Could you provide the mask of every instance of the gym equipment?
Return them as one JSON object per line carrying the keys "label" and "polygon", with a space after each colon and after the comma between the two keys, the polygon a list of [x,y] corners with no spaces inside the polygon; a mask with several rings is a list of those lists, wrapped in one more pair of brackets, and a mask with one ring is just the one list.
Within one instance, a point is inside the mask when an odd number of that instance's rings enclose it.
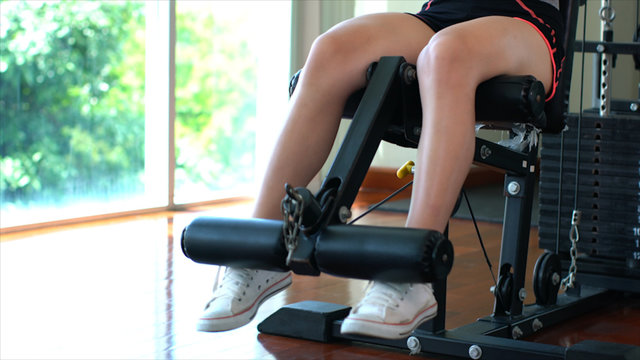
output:
{"label": "gym equipment", "polygon": [[[544,137],[541,154],[540,215],[539,231],[540,247],[558,253],[570,253],[569,259],[560,259],[562,268],[577,270],[582,284],[623,291],[640,291],[640,174],[639,170],[640,158],[640,96],[635,100],[616,100],[611,97],[612,68],[618,55],[632,55],[636,63],[640,53],[638,41],[639,26],[634,35],[634,43],[613,43],[613,23],[615,12],[609,0],[603,0],[599,13],[602,25],[601,41],[596,43],[585,43],[582,50],[596,54],[601,60],[595,64],[595,73],[599,81],[594,102],[595,108],[567,116],[568,130],[559,135],[553,134]],[[570,233],[572,242],[559,240]],[[577,208],[580,212],[579,216],[574,215]]]}
{"label": "gym equipment", "polygon": [[[557,295],[560,275],[559,254],[547,253],[538,260],[534,280],[537,304],[524,305],[524,284],[538,150],[536,128],[551,133],[563,130],[571,66],[563,70],[556,101],[544,105],[544,92],[538,81],[530,76],[502,76],[489,80],[478,88],[476,98],[477,117],[492,128],[512,129],[515,123],[530,134],[532,141],[522,151],[477,138],[474,159],[476,163],[501,169],[505,172],[505,213],[501,249],[498,284],[494,292],[496,298],[493,314],[468,325],[452,330],[445,330],[447,275],[453,263],[453,249],[445,234],[427,230],[347,225],[350,209],[379,144],[383,140],[407,147],[416,147],[421,129],[421,113],[415,67],[399,57],[384,57],[369,67],[367,87],[351,95],[344,112],[352,121],[332,166],[319,191],[314,196],[308,189],[287,187],[283,207],[284,221],[237,220],[202,218],[187,226],[182,235],[182,247],[185,255],[201,263],[293,271],[298,274],[317,275],[323,272],[340,276],[403,282],[418,280],[432,281],[439,306],[437,316],[421,326],[406,339],[392,340],[340,334],[340,324],[349,311],[347,306],[309,301],[284,306],[257,326],[261,332],[325,342],[341,339],[409,349],[412,354],[424,352],[474,359],[508,358],[543,359],[579,359],[586,353],[611,354],[600,358],[622,359],[640,354],[638,347],[589,341],[568,348],[528,342],[520,339],[544,328],[595,308],[610,300],[611,295],[606,289],[583,286],[576,292]],[[568,0],[560,2],[568,24],[564,40],[565,49],[572,50],[579,0]],[[573,51],[568,51],[565,64],[572,64]],[[297,75],[290,82],[290,92],[295,91]],[[264,257],[255,256],[263,251],[267,253]]]}

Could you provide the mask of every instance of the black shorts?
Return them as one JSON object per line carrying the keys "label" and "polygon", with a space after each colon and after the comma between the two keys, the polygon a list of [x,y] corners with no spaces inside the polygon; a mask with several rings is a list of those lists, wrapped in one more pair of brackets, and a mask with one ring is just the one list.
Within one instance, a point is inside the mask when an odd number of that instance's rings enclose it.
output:
{"label": "black shorts", "polygon": [[423,4],[421,11],[413,15],[424,22],[433,30],[437,32],[449,26],[466,21],[487,16],[506,16],[520,19],[532,25],[543,37],[550,51],[554,74],[553,87],[549,93],[547,101],[551,99],[555,94],[564,58],[564,50],[562,46],[564,28],[562,16],[557,8],[540,0],[431,0]]}

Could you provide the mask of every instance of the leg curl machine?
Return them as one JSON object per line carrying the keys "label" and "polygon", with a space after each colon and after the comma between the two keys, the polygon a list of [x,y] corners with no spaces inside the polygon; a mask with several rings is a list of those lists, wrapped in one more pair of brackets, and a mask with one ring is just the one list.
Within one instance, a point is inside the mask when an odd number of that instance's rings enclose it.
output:
{"label": "leg curl machine", "polygon": [[[523,295],[537,156],[536,142],[522,152],[477,137],[474,162],[504,170],[506,200],[498,283],[493,314],[476,322],[454,330],[445,330],[446,279],[453,263],[453,248],[445,234],[429,230],[387,227],[347,225],[351,207],[380,142],[384,140],[406,147],[417,147],[421,126],[421,111],[415,67],[400,57],[384,57],[369,67],[367,86],[349,98],[344,115],[353,120],[329,172],[320,189],[315,195],[305,188],[288,188],[283,207],[287,214],[287,221],[255,219],[196,218],[182,233],[182,248],[186,256],[199,263],[280,271],[292,271],[297,274],[317,276],[322,272],[343,277],[402,282],[433,282],[435,295],[439,305],[437,317],[420,326],[408,339],[392,340],[340,334],[340,323],[349,314],[349,306],[309,301],[284,306],[257,327],[261,332],[326,342],[344,339],[410,349],[411,353],[427,352],[474,359],[486,358],[577,359],[603,348],[614,348],[619,357],[597,357],[625,359],[635,349],[595,342],[581,343],[568,348],[517,340],[545,327],[594,308],[605,300],[607,292],[597,289],[582,289],[580,296],[558,296],[560,265],[558,254],[546,253],[537,261],[534,282],[537,304],[523,306]],[[480,85],[476,97],[477,121],[502,129],[521,122],[527,128],[559,133],[564,126],[563,114],[566,109],[566,96],[557,96],[558,101],[545,106],[543,85],[532,76],[499,76]],[[578,0],[561,1],[567,20],[566,49],[573,49]],[[568,51],[559,92],[568,94],[572,50]],[[291,81],[290,92],[295,89],[297,75]]]}

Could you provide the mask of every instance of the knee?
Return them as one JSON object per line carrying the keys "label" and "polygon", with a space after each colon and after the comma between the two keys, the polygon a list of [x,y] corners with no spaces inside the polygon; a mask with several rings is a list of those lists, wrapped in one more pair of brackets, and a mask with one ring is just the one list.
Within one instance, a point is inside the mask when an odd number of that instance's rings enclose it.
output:
{"label": "knee", "polygon": [[350,52],[349,44],[349,40],[334,31],[329,31],[316,38],[311,47],[305,67],[321,67],[327,69],[336,68],[333,66],[344,62]]}
{"label": "knee", "polygon": [[353,39],[337,31],[330,31],[316,38],[312,46],[304,66],[302,78],[307,79],[313,79],[314,86],[318,87],[325,86],[330,87],[338,94],[344,92],[348,94],[364,86],[366,82],[366,68],[361,65],[364,61],[362,59],[362,55],[354,48]]}
{"label": "knee", "polygon": [[426,82],[437,86],[439,84],[453,86],[460,84],[473,84],[473,79],[476,68],[474,64],[472,46],[468,42],[461,38],[448,35],[441,35],[439,33],[434,36],[426,47],[421,51],[416,64],[419,78],[421,83]]}

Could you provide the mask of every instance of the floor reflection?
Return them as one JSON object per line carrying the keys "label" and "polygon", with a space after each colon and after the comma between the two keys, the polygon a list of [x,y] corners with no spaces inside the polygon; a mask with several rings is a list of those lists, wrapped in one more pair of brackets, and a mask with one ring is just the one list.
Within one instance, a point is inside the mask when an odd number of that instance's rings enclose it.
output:
{"label": "floor reflection", "polygon": [[[0,243],[0,359],[82,359],[109,358],[113,359],[162,358],[166,359],[199,357],[195,342],[203,341],[203,345],[221,337],[234,336],[199,333],[195,330],[195,322],[211,293],[211,287],[216,267],[194,263],[183,255],[179,243],[180,239],[175,237],[199,213],[185,213],[175,217],[146,218],[101,226],[83,227],[20,238]],[[202,352],[200,356],[209,357],[216,352],[214,348]],[[257,334],[255,328],[249,331],[254,338]]]}
{"label": "floor reflection", "polygon": [[[250,213],[249,205],[244,205],[201,212],[185,212],[170,216],[141,217],[137,219],[92,226],[85,226],[40,234],[35,233],[0,242],[0,359],[214,359],[218,358],[267,359],[295,357],[318,358],[381,358],[391,354],[394,359],[404,356],[365,347],[350,347],[343,343],[327,345],[258,334],[257,324],[284,305],[306,300],[337,302],[350,306],[359,302],[368,281],[335,278],[331,276],[309,277],[295,275],[293,286],[265,302],[251,323],[239,329],[221,333],[203,333],[195,330],[196,321],[211,295],[217,266],[197,264],[184,256],[180,244],[181,231],[196,217],[201,215],[243,217]],[[616,332],[612,328],[623,324],[630,330],[605,340],[637,344],[640,325],[638,321],[639,303],[637,297],[599,317],[592,317],[574,322],[574,328],[541,336],[537,341],[549,343],[558,342],[572,344],[576,342],[575,327],[583,329],[582,338]],[[448,303],[465,303],[464,307],[452,307],[447,316],[473,309],[478,300],[469,302],[468,293],[487,293],[483,283],[474,288],[478,278],[473,276],[483,260],[480,256],[460,252],[456,270],[461,274],[452,285]],[[479,314],[484,315],[487,309],[481,308]]]}
{"label": "floor reflection", "polygon": [[2,328],[0,332],[2,358],[92,358],[96,357],[129,358],[145,357],[156,352],[156,339],[166,335],[156,333],[157,323],[172,324],[166,317],[166,296],[164,291],[166,274],[165,261],[159,261],[158,257],[166,259],[167,218],[131,222],[101,227],[77,229],[1,243],[0,299],[2,318]]}
{"label": "floor reflection", "polygon": [[173,351],[175,347],[174,324],[174,307],[173,290],[174,276],[173,272],[174,256],[174,245],[173,216],[167,218],[167,233],[166,260],[164,263],[166,267],[164,281],[165,279],[164,289],[165,299],[165,310],[164,345],[161,350],[164,359],[173,359]]}

